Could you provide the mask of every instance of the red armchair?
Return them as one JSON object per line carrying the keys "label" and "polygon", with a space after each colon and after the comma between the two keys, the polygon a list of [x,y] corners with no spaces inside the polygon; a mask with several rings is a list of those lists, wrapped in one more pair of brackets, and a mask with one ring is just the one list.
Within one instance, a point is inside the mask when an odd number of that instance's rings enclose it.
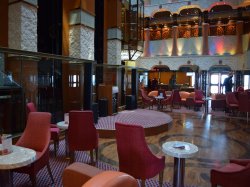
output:
{"label": "red armchair", "polygon": [[98,137],[99,139],[98,133],[94,125],[93,111],[70,111],[69,114],[69,118],[68,137],[68,141],[71,164],[74,160],[74,152],[77,151],[85,151],[89,150],[90,151],[91,161],[92,165],[94,162],[93,155],[93,151],[95,148],[96,158],[96,163],[98,159]]}
{"label": "red armchair", "polygon": [[149,108],[149,109],[152,108],[153,110],[153,106],[156,102],[155,99],[150,97],[147,95],[145,90],[143,89],[141,89],[141,95],[143,104],[143,108],[146,104]]}
{"label": "red armchair", "polygon": [[115,123],[116,133],[117,149],[118,153],[119,163],[119,171],[127,173],[138,179],[142,180],[141,186],[145,186],[145,179],[151,178],[155,176],[159,173],[159,182],[161,187],[163,183],[163,173],[165,165],[165,156],[158,157],[153,154],[150,150],[145,140],[145,136],[143,127],[136,125],[123,124],[118,122]]}
{"label": "red armchair", "polygon": [[250,111],[250,99],[247,92],[241,92],[241,94],[240,92],[238,96],[239,96],[238,102],[239,100],[239,111],[242,112],[246,113],[247,115],[247,124],[248,122],[248,114]]}
{"label": "red armchair", "polygon": [[195,90],[194,101],[194,109],[197,110],[201,107],[202,107],[202,105],[206,102],[203,100],[204,94],[203,96],[203,91],[201,90]]}
{"label": "red armchair", "polygon": [[249,187],[250,167],[250,159],[238,159],[234,160],[230,160],[230,163],[220,168],[212,169],[210,173],[210,179],[212,187],[216,187],[218,185],[225,187]]}
{"label": "red armchair", "polygon": [[51,115],[50,113],[42,112],[31,112],[28,116],[27,124],[25,129],[22,135],[17,142],[16,145],[32,149],[36,151],[36,160],[32,163],[30,165],[19,168],[13,170],[14,172],[30,174],[29,175],[32,182],[33,186],[36,186],[36,175],[40,170],[46,166],[47,166],[48,171],[52,181],[54,184],[54,181],[50,167],[49,162],[49,155],[50,133],[50,125]]}
{"label": "red armchair", "polygon": [[[59,139],[60,129],[54,124],[50,124],[50,129],[51,137],[51,141],[52,139],[54,143],[54,147],[55,157],[57,154],[57,150],[59,146]],[[33,102],[29,102],[31,103],[27,103],[26,107],[27,109],[27,115],[31,112],[37,112],[37,110]]]}
{"label": "red armchair", "polygon": [[181,101],[182,103],[180,95],[179,90],[173,90],[173,94],[172,103],[173,107],[176,105],[178,105],[178,108],[182,107],[181,106]]}
{"label": "red armchair", "polygon": [[163,99],[161,103],[162,103],[163,107],[165,106],[167,108],[168,105],[170,107],[170,111],[172,112],[172,108],[173,98],[173,91],[172,94],[168,97],[164,99]]}
{"label": "red armchair", "polygon": [[229,111],[230,112],[234,112],[239,109],[239,103],[236,97],[234,92],[227,92],[226,95],[226,104]]}

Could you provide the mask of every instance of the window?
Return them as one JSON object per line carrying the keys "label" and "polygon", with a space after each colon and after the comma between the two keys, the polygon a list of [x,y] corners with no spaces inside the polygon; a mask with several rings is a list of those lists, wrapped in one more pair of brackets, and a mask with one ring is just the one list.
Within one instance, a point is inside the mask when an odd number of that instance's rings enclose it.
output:
{"label": "window", "polygon": [[80,85],[80,76],[78,75],[69,75],[69,87],[79,87]]}

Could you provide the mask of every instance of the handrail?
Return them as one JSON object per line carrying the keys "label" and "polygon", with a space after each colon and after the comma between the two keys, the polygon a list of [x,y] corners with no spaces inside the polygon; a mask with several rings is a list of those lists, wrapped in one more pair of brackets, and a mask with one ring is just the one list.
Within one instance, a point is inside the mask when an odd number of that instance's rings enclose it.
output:
{"label": "handrail", "polygon": [[44,58],[51,58],[61,60],[72,61],[76,61],[86,63],[94,63],[97,61],[92,60],[82,59],[71,57],[59,55],[52,54],[46,53],[36,52],[20,50],[3,47],[0,47],[0,53],[9,53],[24,56],[30,56]]}

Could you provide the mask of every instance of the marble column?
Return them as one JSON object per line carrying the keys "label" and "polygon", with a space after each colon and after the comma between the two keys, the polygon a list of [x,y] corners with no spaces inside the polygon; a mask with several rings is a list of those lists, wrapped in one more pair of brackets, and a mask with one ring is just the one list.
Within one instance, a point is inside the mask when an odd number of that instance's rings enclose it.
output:
{"label": "marble column", "polygon": [[172,49],[172,55],[170,56],[178,56],[178,49],[177,45],[178,31],[178,27],[177,26],[173,26],[172,29],[172,36],[173,40]]}
{"label": "marble column", "polygon": [[209,49],[208,38],[210,25],[207,23],[203,23],[202,26],[202,55],[209,55]]}
{"label": "marble column", "polygon": [[242,54],[243,52],[243,44],[242,46],[243,42],[242,36],[243,34],[243,21],[237,21],[236,24],[236,31],[237,41],[236,54]]}
{"label": "marble column", "polygon": [[32,51],[37,52],[37,8],[38,10],[37,4],[37,0],[9,0],[8,23],[8,47],[10,48],[22,50]]}
{"label": "marble column", "polygon": [[108,29],[108,33],[107,40],[108,38],[107,45],[107,60],[108,64],[121,65],[121,41],[122,37],[121,30],[118,28],[110,28]]}
{"label": "marble column", "polygon": [[85,59],[90,60],[94,60],[94,37],[95,21],[95,17],[87,12],[82,10],[83,9],[77,9],[70,12],[70,18],[69,22],[70,26],[69,33],[69,56],[77,58]]}
{"label": "marble column", "polygon": [[144,50],[143,48],[144,52],[143,50],[143,56],[146,57],[150,57],[150,50],[149,46],[150,38],[150,30],[151,29],[148,28],[144,29]]}

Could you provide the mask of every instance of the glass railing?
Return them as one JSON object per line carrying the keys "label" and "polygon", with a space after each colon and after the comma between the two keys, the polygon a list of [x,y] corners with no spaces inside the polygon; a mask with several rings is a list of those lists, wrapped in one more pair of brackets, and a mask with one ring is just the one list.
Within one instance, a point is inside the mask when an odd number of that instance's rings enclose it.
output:
{"label": "glass railing", "polygon": [[[64,56],[33,52],[24,51],[5,48],[0,47],[0,57],[1,55],[0,66],[1,73],[0,80],[0,103],[1,101],[0,112],[1,128],[4,133],[19,133],[24,129],[26,122],[26,104],[33,101],[38,111],[44,111],[52,113],[52,124],[64,120],[64,114],[72,110],[76,110],[91,109],[92,105],[99,102],[103,97],[107,98],[109,103],[108,116],[115,112],[119,106],[125,105],[125,96],[131,93],[132,84],[137,84],[137,82],[132,82],[132,69],[137,69],[138,74],[148,70],[120,65],[116,65],[98,64],[94,61],[74,58]],[[107,95],[106,90],[101,90],[105,84],[104,88],[111,87],[111,92]],[[113,87],[119,90],[113,95]],[[116,101],[114,106],[114,101]]]}

